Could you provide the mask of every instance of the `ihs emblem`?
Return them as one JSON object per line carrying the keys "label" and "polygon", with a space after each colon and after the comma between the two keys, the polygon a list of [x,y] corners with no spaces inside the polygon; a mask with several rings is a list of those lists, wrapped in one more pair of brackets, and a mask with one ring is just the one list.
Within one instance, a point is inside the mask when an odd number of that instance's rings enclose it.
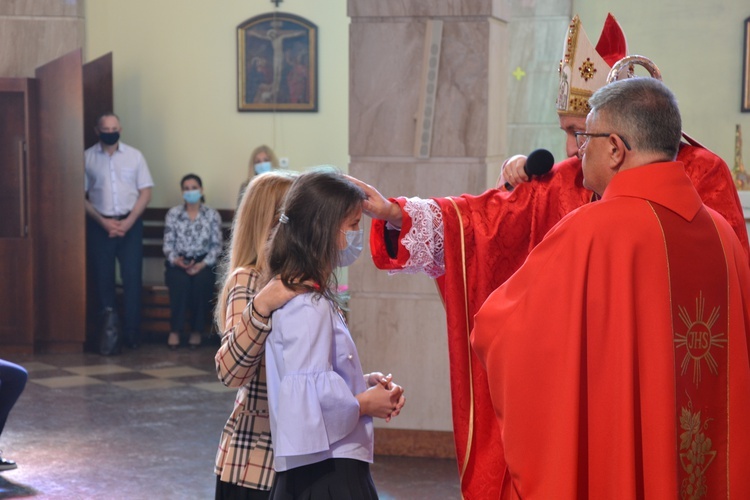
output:
{"label": "ihs emblem", "polygon": [[691,319],[690,315],[685,307],[679,306],[679,317],[687,328],[685,334],[674,332],[674,343],[677,348],[686,347],[686,353],[681,362],[681,374],[684,376],[692,359],[693,365],[693,381],[697,386],[701,379],[701,368],[704,360],[710,372],[717,376],[718,372],[718,365],[711,353],[712,347],[723,348],[727,341],[724,333],[713,333],[712,329],[719,317],[719,307],[714,307],[708,318],[704,320],[705,308],[705,300],[700,292],[696,302],[696,312],[695,319]]}

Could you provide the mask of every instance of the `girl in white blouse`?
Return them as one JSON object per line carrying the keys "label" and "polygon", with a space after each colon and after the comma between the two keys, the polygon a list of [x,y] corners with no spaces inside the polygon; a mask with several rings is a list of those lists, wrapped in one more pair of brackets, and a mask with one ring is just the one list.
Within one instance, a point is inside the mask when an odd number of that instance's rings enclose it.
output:
{"label": "girl in white blouse", "polygon": [[315,170],[300,175],[290,188],[269,251],[269,271],[290,288],[306,287],[301,282],[313,283],[311,293],[300,294],[272,313],[273,327],[266,343],[267,384],[276,477],[271,493],[271,499],[377,499],[369,468],[373,460],[373,417],[389,419],[399,412],[404,403],[403,389],[378,372],[364,377],[356,348],[340,310],[336,295],[337,284],[334,269],[354,262],[362,249],[362,231],[360,222],[364,192],[341,174],[330,170]]}

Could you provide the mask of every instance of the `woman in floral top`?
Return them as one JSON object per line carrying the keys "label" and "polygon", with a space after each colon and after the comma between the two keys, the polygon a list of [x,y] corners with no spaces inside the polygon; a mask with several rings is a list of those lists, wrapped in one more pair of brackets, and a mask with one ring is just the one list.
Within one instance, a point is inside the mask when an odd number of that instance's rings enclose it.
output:
{"label": "woman in floral top", "polygon": [[165,282],[169,290],[171,316],[170,321],[171,329],[168,339],[169,348],[176,349],[180,342],[180,334],[184,328],[186,312],[189,308],[192,312],[189,345],[194,348],[201,343],[201,335],[211,315],[211,301],[214,291],[216,263],[222,250],[221,217],[217,211],[204,205],[202,181],[196,174],[187,174],[181,181],[181,187],[185,203],[170,209],[166,214],[163,247],[165,258]]}
{"label": "woman in floral top", "polygon": [[269,318],[272,311],[296,295],[277,280],[272,280],[261,291],[265,261],[265,246],[270,232],[277,222],[282,201],[294,178],[293,174],[281,170],[257,175],[249,185],[240,202],[233,225],[229,259],[225,266],[222,290],[215,313],[215,321],[222,333],[222,344],[215,357],[218,377],[226,386],[239,388],[233,410],[223,430],[216,459],[215,472],[217,476],[216,499],[267,499],[275,476],[274,472],[267,398],[264,353],[265,342],[271,327]]}

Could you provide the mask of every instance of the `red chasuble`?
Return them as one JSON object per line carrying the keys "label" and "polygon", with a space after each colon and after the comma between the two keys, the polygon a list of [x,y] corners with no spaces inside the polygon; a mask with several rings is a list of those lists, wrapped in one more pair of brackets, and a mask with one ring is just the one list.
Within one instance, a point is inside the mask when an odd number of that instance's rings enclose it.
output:
{"label": "red chasuble", "polygon": [[[592,200],[593,193],[583,187],[580,159],[573,157],[556,164],[549,174],[518,186],[512,193],[492,189],[479,196],[466,195],[454,198],[436,198],[442,213],[444,228],[445,274],[438,281],[446,309],[450,364],[454,436],[463,496],[468,499],[498,498],[502,479],[504,458],[500,443],[500,432],[493,413],[484,369],[469,348],[468,337],[473,325],[473,317],[490,293],[503,283],[521,266],[528,254],[542,239],[549,230],[567,214]],[[682,144],[678,157],[706,205],[715,209],[728,220],[743,243],[746,262],[750,253],[741,205],[728,167],[720,158],[700,146]],[[411,256],[401,244],[401,239],[412,227],[408,215],[402,210],[404,223],[398,236],[398,253],[394,259],[388,255],[385,239],[387,232],[383,221],[373,221],[370,236],[371,251],[376,266],[382,269],[401,269]],[[403,209],[406,199],[394,199]]]}
{"label": "red chasuble", "polygon": [[516,274],[491,295],[476,315],[472,344],[486,371],[501,438],[491,443],[502,450],[504,478],[501,498],[750,498],[750,272],[745,251],[727,222],[703,204],[679,162],[654,164],[617,173],[599,202],[578,209],[550,231]]}

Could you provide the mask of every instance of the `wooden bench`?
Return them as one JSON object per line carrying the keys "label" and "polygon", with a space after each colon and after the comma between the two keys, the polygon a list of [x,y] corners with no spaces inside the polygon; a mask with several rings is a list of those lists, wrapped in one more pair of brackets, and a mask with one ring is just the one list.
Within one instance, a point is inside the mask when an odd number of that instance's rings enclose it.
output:
{"label": "wooden bench", "polygon": [[[170,331],[170,314],[168,289],[161,278],[157,282],[144,282],[142,290],[142,315],[140,329],[143,336],[154,334],[167,335]],[[163,246],[163,240],[165,224],[165,218],[169,208],[149,207],[145,211],[142,217],[144,225],[143,248],[144,258],[159,258],[164,259]],[[231,229],[234,213],[234,209],[217,209],[222,219],[222,227],[223,239],[226,251],[230,239]],[[121,298],[121,286],[118,286],[118,294]]]}

